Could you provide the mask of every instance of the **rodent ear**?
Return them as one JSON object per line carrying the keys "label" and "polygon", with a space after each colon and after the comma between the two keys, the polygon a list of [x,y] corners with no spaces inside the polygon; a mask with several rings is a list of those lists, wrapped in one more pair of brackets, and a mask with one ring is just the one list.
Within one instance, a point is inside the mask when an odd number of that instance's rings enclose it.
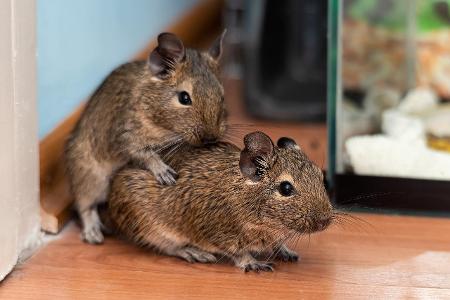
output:
{"label": "rodent ear", "polygon": [[300,148],[296,142],[292,139],[288,137],[281,137],[277,142],[277,146],[280,148],[289,148],[297,150],[300,150]]}
{"label": "rodent ear", "polygon": [[177,64],[181,62],[185,59],[185,49],[183,44],[181,40],[175,35],[171,33],[161,33],[158,37],[158,45],[151,53],[148,60],[149,67],[153,75],[162,78],[166,77],[175,69]]}
{"label": "rodent ear", "polygon": [[220,36],[216,38],[216,39],[210,48],[209,47],[208,53],[211,58],[216,61],[220,60],[221,57],[223,52],[223,41],[227,31],[227,29],[224,29]]}
{"label": "rodent ear", "polygon": [[270,169],[273,157],[274,157],[274,148],[273,143],[269,136],[268,136],[262,132],[257,131],[246,135],[244,138],[244,142],[245,148],[241,152],[239,164],[241,172],[244,176],[254,181],[259,181],[267,170]]}

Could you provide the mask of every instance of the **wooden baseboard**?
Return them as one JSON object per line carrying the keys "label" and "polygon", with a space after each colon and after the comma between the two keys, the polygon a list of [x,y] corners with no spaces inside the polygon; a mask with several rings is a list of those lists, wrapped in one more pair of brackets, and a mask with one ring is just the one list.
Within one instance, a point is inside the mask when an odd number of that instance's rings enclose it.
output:
{"label": "wooden baseboard", "polygon": [[[63,161],[63,154],[64,144],[69,134],[75,125],[81,114],[84,108],[84,103],[40,142],[40,190],[42,229],[47,232],[52,233],[57,233],[66,222],[70,215],[69,210],[72,200],[69,193],[67,180],[65,176]],[[205,42],[210,42],[213,37],[220,32],[221,20],[221,14],[224,3],[223,0],[206,0],[201,2],[188,12],[172,25],[165,29],[169,32],[173,32],[181,38],[187,47],[192,47],[201,48],[205,46]],[[146,47],[132,58],[132,60],[141,60],[146,59],[151,50],[155,47],[156,41],[154,38]]]}

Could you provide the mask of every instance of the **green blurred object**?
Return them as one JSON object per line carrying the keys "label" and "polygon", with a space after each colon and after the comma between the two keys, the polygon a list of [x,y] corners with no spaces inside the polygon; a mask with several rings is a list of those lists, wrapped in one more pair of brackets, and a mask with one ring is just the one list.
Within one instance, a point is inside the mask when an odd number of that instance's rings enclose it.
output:
{"label": "green blurred object", "polygon": [[[355,0],[349,2],[347,12],[352,19],[359,20],[363,20],[374,26],[380,26],[395,31],[401,31],[405,29],[405,23],[402,17],[405,13],[405,6],[403,1],[387,0]],[[417,28],[419,33],[425,33],[437,30],[450,28],[450,0],[411,0],[411,3],[415,3],[416,9]]]}
{"label": "green blurred object", "polygon": [[424,33],[436,30],[445,29],[450,29],[450,0],[419,0],[417,6],[417,27],[419,31]]}

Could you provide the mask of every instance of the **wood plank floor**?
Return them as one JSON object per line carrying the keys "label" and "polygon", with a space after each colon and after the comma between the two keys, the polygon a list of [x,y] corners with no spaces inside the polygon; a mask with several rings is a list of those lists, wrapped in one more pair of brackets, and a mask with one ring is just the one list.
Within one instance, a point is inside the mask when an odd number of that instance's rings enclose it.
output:
{"label": "wood plank floor", "polygon": [[210,265],[187,263],[176,258],[161,256],[133,246],[114,238],[108,238],[103,246],[84,245],[79,239],[79,230],[73,223],[63,232],[59,240],[52,242],[23,265],[18,267],[0,286],[0,299],[126,299],[130,298],[151,299],[355,299],[450,299],[450,219],[361,214],[358,216],[371,224],[360,223],[342,227],[334,226],[322,233],[303,238],[295,247],[302,259],[296,263],[277,263],[274,273],[247,274],[226,263]]}

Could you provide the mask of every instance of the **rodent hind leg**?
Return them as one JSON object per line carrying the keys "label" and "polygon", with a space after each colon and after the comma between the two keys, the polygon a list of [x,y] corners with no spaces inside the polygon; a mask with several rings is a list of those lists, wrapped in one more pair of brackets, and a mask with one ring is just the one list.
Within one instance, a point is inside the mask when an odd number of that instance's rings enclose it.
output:
{"label": "rodent hind leg", "polygon": [[102,224],[96,207],[91,207],[84,210],[79,213],[82,224],[82,231],[81,236],[82,240],[88,243],[93,244],[99,244],[103,243],[104,239],[103,235],[102,230],[103,225]]}
{"label": "rodent hind leg", "polygon": [[195,247],[189,246],[183,246],[185,247],[176,248],[166,254],[178,257],[183,259],[191,263],[199,262],[202,263],[213,263],[217,261],[217,259],[213,254],[206,251],[201,250]]}
{"label": "rodent hind leg", "polygon": [[276,259],[279,259],[285,262],[295,262],[299,260],[299,255],[294,251],[290,249],[284,244],[283,243],[280,247],[273,250],[274,255]]}
{"label": "rodent hind leg", "polygon": [[107,231],[103,225],[99,216],[97,208],[98,204],[104,202],[106,199],[107,192],[109,187],[109,174],[106,173],[94,174],[90,172],[79,173],[85,177],[78,181],[75,192],[75,203],[82,225],[82,230],[81,237],[83,241],[93,244],[99,244],[103,243],[104,238],[102,233]]}
{"label": "rodent hind leg", "polygon": [[253,271],[257,272],[262,271],[268,271],[272,272],[273,270],[273,263],[271,262],[267,262],[257,261],[250,253],[246,252],[241,255],[235,256],[234,255],[233,260],[236,266],[240,268],[246,272]]}
{"label": "rodent hind leg", "polygon": [[92,158],[89,157],[84,160],[73,164],[72,170],[71,185],[72,191],[75,198],[75,206],[80,217],[82,227],[81,236],[82,240],[91,244],[99,244],[103,243],[103,232],[107,231],[101,222],[97,209],[98,204],[106,201],[109,188],[109,181],[113,166],[102,166]]}

